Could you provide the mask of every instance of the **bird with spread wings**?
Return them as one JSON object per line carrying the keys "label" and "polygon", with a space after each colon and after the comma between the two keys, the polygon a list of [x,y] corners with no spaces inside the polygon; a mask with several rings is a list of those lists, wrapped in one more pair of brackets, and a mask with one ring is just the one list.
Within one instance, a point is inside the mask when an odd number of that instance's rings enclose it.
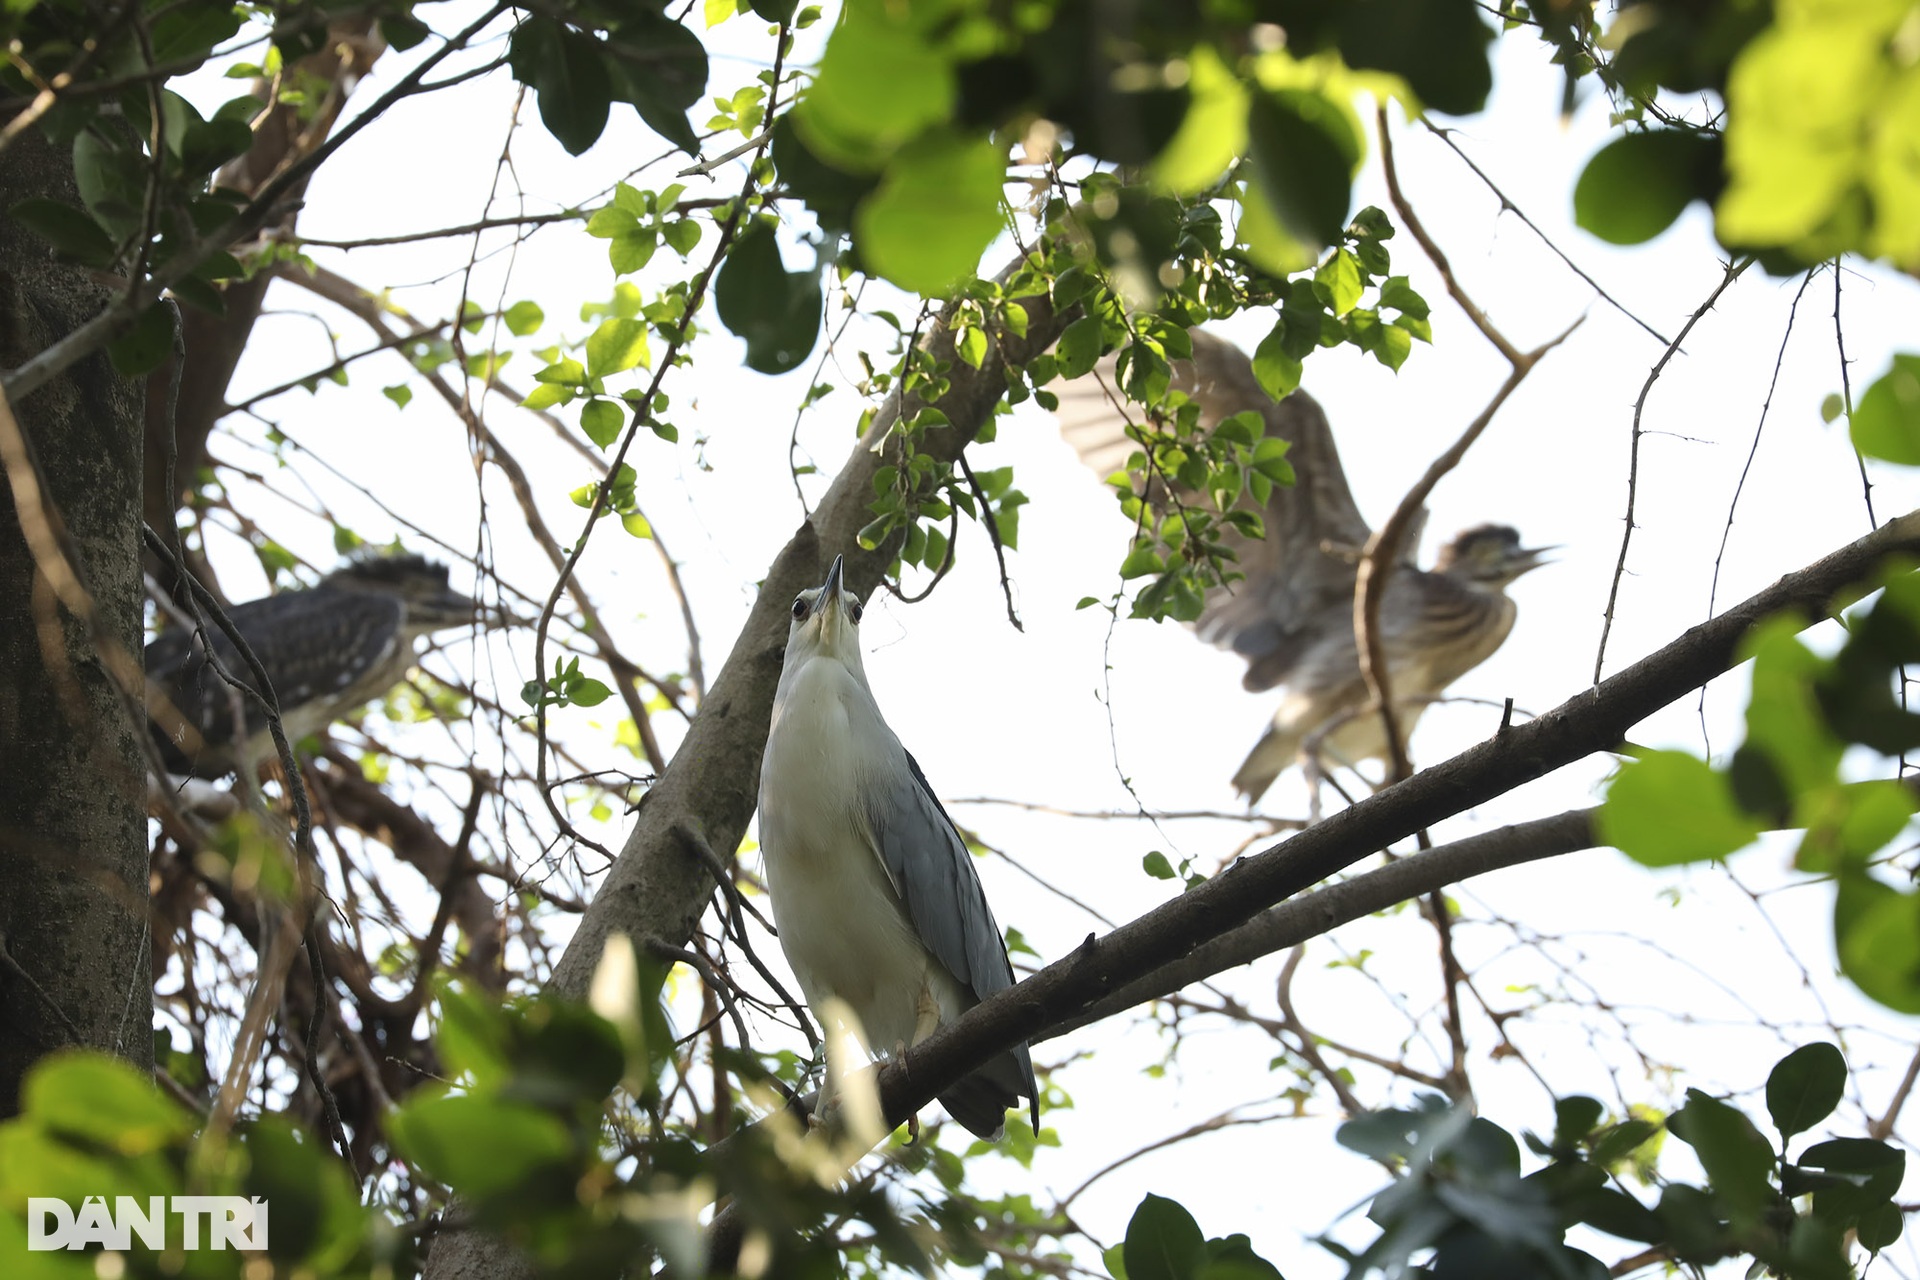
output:
{"label": "bird with spread wings", "polygon": [[[1238,502],[1261,515],[1265,535],[1257,539],[1227,528],[1223,537],[1245,579],[1211,589],[1194,627],[1201,638],[1246,657],[1245,688],[1256,692],[1281,687],[1286,691],[1272,722],[1233,777],[1234,788],[1252,804],[1305,752],[1349,767],[1390,754],[1380,717],[1373,714],[1354,636],[1354,597],[1359,559],[1372,533],[1353,499],[1326,415],[1303,390],[1275,402],[1259,384],[1248,356],[1224,340],[1196,328],[1191,359],[1172,361],[1172,388],[1198,404],[1204,431],[1245,410],[1260,414],[1265,435],[1289,442],[1295,484],[1275,487],[1265,505],[1244,494]],[[1512,527],[1488,524],[1467,528],[1442,547],[1431,571],[1413,562],[1425,513],[1411,529],[1385,588],[1380,618],[1390,683],[1403,734],[1446,687],[1498,650],[1513,626],[1517,610],[1504,588],[1541,562],[1545,549],[1524,549]],[[1127,402],[1115,385],[1111,356],[1091,373],[1058,389],[1062,437],[1102,477],[1122,468],[1139,445],[1128,432],[1145,411]]]}

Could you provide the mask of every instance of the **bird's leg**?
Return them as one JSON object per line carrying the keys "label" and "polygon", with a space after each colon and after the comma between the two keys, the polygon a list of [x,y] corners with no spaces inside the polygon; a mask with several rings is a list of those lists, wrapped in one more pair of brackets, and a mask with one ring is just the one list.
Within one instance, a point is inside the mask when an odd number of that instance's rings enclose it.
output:
{"label": "bird's leg", "polygon": [[911,1045],[916,1045],[923,1041],[937,1029],[941,1020],[941,1011],[937,1000],[931,990],[930,984],[923,980],[917,1002],[916,1011],[916,1023]]}
{"label": "bird's leg", "polygon": [[808,1065],[807,1076],[811,1077],[816,1070],[819,1074],[820,1084],[815,1096],[814,1104],[807,1114],[807,1124],[810,1131],[816,1131],[825,1127],[830,1113],[837,1108],[838,1099],[827,1057],[826,1039],[822,1038],[816,1058]]}
{"label": "bird's leg", "polygon": [[[923,978],[916,1004],[916,1022],[910,1043],[895,1041],[893,1056],[897,1059],[903,1057],[909,1048],[922,1042],[939,1027],[941,1019],[941,1010],[928,982]],[[908,1118],[909,1146],[918,1145],[921,1130],[917,1112]]]}
{"label": "bird's leg", "polygon": [[1309,810],[1308,825],[1317,824],[1323,817],[1321,793],[1324,776],[1317,751],[1304,749],[1299,756],[1304,780],[1308,788]]}

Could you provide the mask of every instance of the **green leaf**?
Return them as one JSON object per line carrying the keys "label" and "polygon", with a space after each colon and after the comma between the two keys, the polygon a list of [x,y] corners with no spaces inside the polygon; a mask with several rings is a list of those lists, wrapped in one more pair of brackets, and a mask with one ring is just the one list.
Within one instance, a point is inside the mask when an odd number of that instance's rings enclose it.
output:
{"label": "green leaf", "polygon": [[379,23],[382,37],[393,50],[404,52],[423,42],[431,33],[431,28],[408,13],[391,13],[380,16]]}
{"label": "green leaf", "polygon": [[1675,128],[1629,133],[1610,142],[1590,159],[1576,185],[1573,202],[1577,224],[1613,244],[1636,244],[1652,239],[1671,225],[1692,199],[1710,197],[1718,186],[1721,148],[1707,136]]}
{"label": "green leaf", "polygon": [[1596,830],[1603,840],[1646,866],[1665,866],[1724,857],[1750,844],[1763,828],[1759,822],[1736,805],[1728,779],[1701,760],[1680,751],[1648,751],[1626,764],[1609,788],[1596,820]]}
{"label": "green leaf", "polygon": [[1124,1269],[1128,1280],[1191,1280],[1205,1255],[1205,1240],[1197,1223],[1186,1209],[1173,1200],[1148,1194],[1137,1208],[1129,1222],[1123,1248]]}
{"label": "green leaf", "polygon": [[183,171],[196,175],[209,174],[230,160],[245,153],[252,145],[253,133],[245,120],[216,117],[213,121],[190,121],[177,145]]}
{"label": "green leaf", "polygon": [[22,1109],[35,1123],[52,1132],[86,1140],[125,1156],[152,1151],[194,1131],[194,1117],[160,1093],[151,1081],[120,1060],[92,1052],[63,1049],[40,1059],[30,1070],[22,1090]]}
{"label": "green leaf", "polygon": [[982,366],[988,349],[987,335],[984,330],[976,326],[969,326],[963,330],[956,344],[956,348],[962,359],[973,368],[978,369]]}
{"label": "green leaf", "polygon": [[651,228],[640,228],[613,236],[609,245],[609,262],[616,274],[628,274],[644,268],[657,250],[659,239],[658,232]]}
{"label": "green leaf", "polygon": [[551,18],[537,14],[527,18],[515,29],[509,43],[508,60],[515,78],[535,89],[542,122],[571,155],[581,155],[598,140],[607,122],[613,87],[603,47],[598,41]]}
{"label": "green leaf", "polygon": [[400,408],[404,408],[410,403],[413,393],[410,387],[405,384],[398,384],[382,388],[382,394],[388,398]]}
{"label": "green leaf", "polygon": [[1164,572],[1166,566],[1162,558],[1151,546],[1135,547],[1124,560],[1120,569],[1120,578],[1128,580]]}
{"label": "green leaf", "polygon": [[649,363],[648,326],[644,321],[616,318],[603,321],[586,341],[587,373],[590,378],[606,376]]}
{"label": "green leaf", "polygon": [[396,1146],[431,1176],[467,1196],[482,1198],[517,1191],[539,1176],[566,1165],[573,1143],[561,1120],[535,1107],[490,1097],[459,1095],[420,1099],[418,1095],[389,1116],[386,1126]]}
{"label": "green leaf", "polygon": [[114,240],[95,222],[79,209],[55,200],[36,197],[18,202],[8,209],[9,216],[26,226],[63,256],[88,266],[105,267],[113,261],[115,250]]}
{"label": "green leaf", "polygon": [[1245,147],[1247,105],[1246,88],[1209,44],[1196,44],[1188,55],[1190,104],[1174,136],[1151,165],[1157,182],[1180,195],[1195,195],[1214,184]]}
{"label": "green leaf", "polygon": [[1669,1131],[1692,1147],[1737,1229],[1758,1221],[1775,1195],[1770,1181],[1776,1159],[1771,1145],[1742,1112],[1695,1089],[1688,1090],[1688,1102],[1668,1119]]}
{"label": "green leaf", "polygon": [[1175,879],[1177,874],[1164,853],[1156,850],[1145,855],[1142,860],[1143,870],[1151,877],[1163,880]]}
{"label": "green leaf", "polygon": [[652,7],[641,5],[622,6],[617,38],[607,51],[612,96],[633,105],[645,124],[690,155],[698,154],[699,140],[685,113],[704,96],[710,72],[706,47],[697,35]]}
{"label": "green leaf", "polygon": [[1424,105],[1455,116],[1481,111],[1493,84],[1487,48],[1494,33],[1481,21],[1479,7],[1471,0],[1352,0],[1337,7],[1339,52],[1347,65],[1356,69],[1378,69],[1402,76]]}
{"label": "green leaf", "polygon": [[517,337],[525,337],[537,331],[544,322],[544,312],[535,302],[524,300],[514,304],[505,311],[502,318],[511,333]]}
{"label": "green leaf", "polygon": [[1766,1087],[1766,1104],[1776,1129],[1785,1140],[1808,1130],[1831,1114],[1842,1099],[1847,1079],[1846,1063],[1840,1050],[1830,1043],[1816,1042],[1793,1050],[1776,1064],[1769,1076]]}
{"label": "green leaf", "polygon": [[1254,353],[1252,365],[1256,379],[1269,396],[1278,401],[1299,387],[1303,372],[1303,362],[1287,353],[1284,344],[1285,322],[1279,321],[1260,342]]}
{"label": "green leaf", "polygon": [[624,415],[616,402],[596,398],[588,401],[581,409],[581,424],[583,432],[597,445],[604,449],[610,446],[619,436],[624,423]]}
{"label": "green leaf", "polygon": [[605,701],[612,693],[611,688],[599,680],[588,677],[578,677],[568,684],[566,691],[568,701],[574,705],[585,707],[595,706]]}
{"label": "green leaf", "polygon": [[904,146],[892,159],[878,189],[861,203],[855,214],[856,239],[863,259],[872,271],[904,289],[925,296],[943,296],[957,283],[976,274],[982,252],[1001,230],[1005,156],[990,138],[971,138],[956,132],[935,130]]}
{"label": "green leaf", "polygon": [[1898,1192],[1904,1176],[1906,1157],[1901,1151],[1885,1142],[1862,1138],[1841,1138],[1818,1143],[1808,1148],[1797,1161],[1798,1166],[1846,1176],[1847,1185],[1828,1187],[1815,1192],[1815,1211],[1824,1214],[1862,1213],[1887,1202]]}
{"label": "green leaf", "polygon": [[1851,419],[1851,437],[1856,448],[1865,455],[1906,465],[1920,465],[1920,355],[1895,354],[1890,370],[1869,386],[1859,399]]}
{"label": "green leaf", "polygon": [[625,513],[621,517],[622,528],[630,535],[642,539],[650,539],[653,535],[650,523],[643,514],[636,510]]}
{"label": "green leaf", "polygon": [[1068,379],[1080,377],[1091,371],[1100,358],[1103,339],[1103,325],[1097,316],[1084,316],[1068,325],[1057,342],[1054,353],[1060,377]]}
{"label": "green leaf", "polygon": [[1294,469],[1286,457],[1291,447],[1291,442],[1272,437],[1263,437],[1254,446],[1252,464],[1254,471],[1274,483],[1282,486],[1293,484],[1296,478]]}
{"label": "green leaf", "polygon": [[580,362],[571,358],[561,358],[548,365],[533,375],[536,382],[578,387],[585,384],[588,372]]}
{"label": "green leaf", "polygon": [[1251,260],[1265,272],[1276,277],[1282,277],[1313,266],[1317,252],[1288,231],[1257,180],[1238,185],[1240,216],[1236,226],[1237,244],[1244,246]]}
{"label": "green leaf", "polygon": [[[214,4],[201,6],[168,7],[161,9],[153,20],[149,37],[152,56],[156,65],[184,62],[192,64],[177,69],[169,68],[174,74],[183,74],[194,69],[213,49],[238,33],[242,19],[236,7]],[[9,11],[19,12],[16,4],[8,4]]]}
{"label": "green leaf", "polygon": [[852,231],[854,211],[859,202],[876,187],[878,179],[872,175],[854,175],[829,162],[811,150],[794,125],[792,113],[783,114],[773,127],[770,152],[779,177],[812,211],[822,230],[834,233],[846,233]]}
{"label": "green leaf", "polygon": [[1842,871],[1834,909],[1834,937],[1842,972],[1873,1000],[1902,1013],[1920,1014],[1920,895],[1902,893],[1858,870]]}
{"label": "green leaf", "polygon": [[1899,1239],[1903,1231],[1904,1215],[1896,1204],[1886,1203],[1865,1211],[1858,1216],[1856,1226],[1857,1238],[1863,1247],[1874,1253],[1883,1251]]}
{"label": "green leaf", "polygon": [[172,309],[161,302],[148,306],[135,321],[131,329],[109,345],[108,351],[114,369],[126,377],[141,377],[154,371],[167,361],[172,354],[175,325]]}
{"label": "green leaf", "polygon": [[1325,246],[1339,243],[1351,202],[1351,176],[1361,154],[1359,141],[1341,108],[1325,96],[1308,90],[1287,89],[1257,94],[1249,111],[1249,133],[1260,190],[1287,234],[1310,245]]}
{"label": "green leaf", "polygon": [[952,117],[957,80],[946,56],[928,47],[913,26],[910,9],[865,4],[848,10],[841,26],[833,34],[822,57],[813,83],[792,114],[797,132],[814,156],[857,173],[874,171],[902,145]]}
{"label": "green leaf", "polygon": [[1315,271],[1314,280],[1328,291],[1332,312],[1337,316],[1344,315],[1357,305],[1363,292],[1360,265],[1355,255],[1344,249],[1335,249]]}
{"label": "green leaf", "polygon": [[747,342],[746,364],[757,371],[770,374],[786,373],[804,362],[817,342],[823,305],[818,270],[787,273],[775,238],[775,222],[770,218],[757,218],[741,232],[723,264],[714,287],[716,309],[724,325]]}

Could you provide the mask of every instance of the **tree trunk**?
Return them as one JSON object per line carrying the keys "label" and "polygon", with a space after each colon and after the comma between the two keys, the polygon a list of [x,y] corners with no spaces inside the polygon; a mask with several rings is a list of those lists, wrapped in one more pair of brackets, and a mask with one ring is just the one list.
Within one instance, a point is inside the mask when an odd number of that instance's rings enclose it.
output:
{"label": "tree trunk", "polygon": [[[137,673],[142,624],[140,535],[142,398],[138,385],[116,374],[100,352],[11,408],[39,465],[40,512],[27,503],[25,518],[36,534],[54,533],[92,601],[93,626],[61,605],[29,546],[15,498],[36,481],[15,463],[0,488],[0,943],[0,1115],[17,1113],[23,1077],[38,1057],[74,1043],[117,1054],[145,1070],[152,1064],[152,986],[148,957],[143,728],[128,712],[101,657],[96,639],[118,647]],[[14,368],[97,313],[107,296],[84,269],[55,261],[49,248],[16,222],[0,217],[0,366]],[[0,152],[0,210],[35,195],[78,204],[70,156],[30,128]]]}

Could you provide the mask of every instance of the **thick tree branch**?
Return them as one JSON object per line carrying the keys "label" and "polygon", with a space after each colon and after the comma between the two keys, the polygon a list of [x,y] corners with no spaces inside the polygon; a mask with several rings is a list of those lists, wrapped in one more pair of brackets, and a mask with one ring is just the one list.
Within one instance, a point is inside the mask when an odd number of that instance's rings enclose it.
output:
{"label": "thick tree branch", "polygon": [[1038,1039],[1054,1038],[1326,933],[1344,924],[1484,873],[1593,847],[1592,807],[1496,829],[1395,861],[1373,871],[1276,905],[1239,927],[1203,943],[1178,960],[1161,967],[1047,1029]]}
{"label": "thick tree branch", "polygon": [[[1092,934],[1071,954],[982,1003],[878,1071],[879,1096],[888,1122],[897,1126],[976,1067],[1023,1041],[1044,1039],[1123,993],[1160,985],[1142,980],[1248,923],[1254,916],[1403,838],[1598,751],[1619,745],[1633,725],[1736,665],[1739,644],[1757,622],[1789,610],[1817,620],[1832,616],[1845,589],[1866,579],[1891,556],[1920,553],[1920,512],[1916,510],[1790,575],[1534,721],[1498,732],[1493,738],[1302,830],[1269,850],[1236,863],[1211,880],[1100,938]],[[730,1207],[717,1216],[709,1235],[710,1263],[717,1271],[730,1267],[743,1225]]]}

